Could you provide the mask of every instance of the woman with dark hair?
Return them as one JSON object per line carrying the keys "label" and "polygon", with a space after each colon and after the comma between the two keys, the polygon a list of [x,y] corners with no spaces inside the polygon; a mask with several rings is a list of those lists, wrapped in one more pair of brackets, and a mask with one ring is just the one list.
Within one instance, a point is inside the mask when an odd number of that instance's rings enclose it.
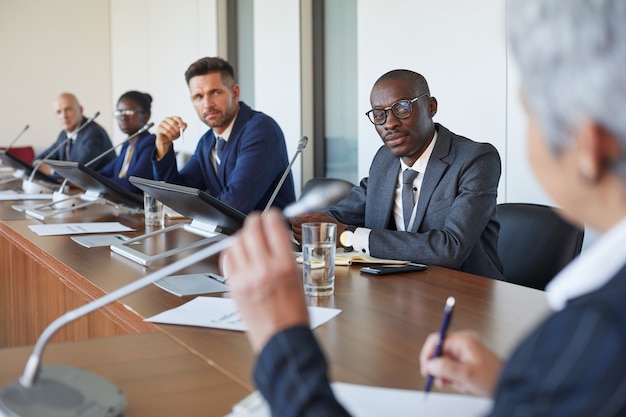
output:
{"label": "woman with dark hair", "polygon": [[[145,131],[123,145],[119,155],[100,170],[101,174],[132,192],[141,193],[139,189],[130,183],[128,177],[133,176],[152,179],[153,175],[151,157],[155,147],[155,135]],[[121,131],[130,136],[140,130],[150,120],[152,98],[149,94],[136,91],[128,91],[119,98],[114,114],[117,120]]]}

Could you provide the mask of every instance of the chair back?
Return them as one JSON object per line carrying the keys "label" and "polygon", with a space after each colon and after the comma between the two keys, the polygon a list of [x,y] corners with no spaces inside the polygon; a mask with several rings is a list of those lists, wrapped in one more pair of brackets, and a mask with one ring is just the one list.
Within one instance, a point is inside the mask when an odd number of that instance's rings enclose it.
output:
{"label": "chair back", "polygon": [[544,290],[549,281],[573,259],[580,254],[584,236],[584,230],[570,223],[561,217],[553,207],[538,204],[518,203],[505,203],[497,205],[497,216],[500,223],[498,246],[498,252],[503,265],[504,280],[510,282],[537,289]]}
{"label": "chair back", "polygon": [[[19,147],[13,147],[9,149],[8,153],[16,157],[24,162],[28,164],[32,164],[34,160],[35,156],[34,150],[32,146],[23,146]],[[4,148],[1,149],[4,150]]]}

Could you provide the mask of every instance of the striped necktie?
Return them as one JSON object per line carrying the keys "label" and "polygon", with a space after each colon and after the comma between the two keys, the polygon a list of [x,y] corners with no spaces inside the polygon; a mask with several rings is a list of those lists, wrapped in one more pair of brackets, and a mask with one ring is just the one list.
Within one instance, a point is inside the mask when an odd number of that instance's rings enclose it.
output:
{"label": "striped necktie", "polygon": [[223,138],[218,136],[217,139],[216,157],[216,161],[219,166],[221,163],[221,159],[224,146],[226,142]]}
{"label": "striped necktie", "polygon": [[127,149],[126,152],[124,160],[121,168],[118,174],[118,178],[125,178],[127,174],[130,164],[131,159],[134,152],[134,144],[130,144]]}

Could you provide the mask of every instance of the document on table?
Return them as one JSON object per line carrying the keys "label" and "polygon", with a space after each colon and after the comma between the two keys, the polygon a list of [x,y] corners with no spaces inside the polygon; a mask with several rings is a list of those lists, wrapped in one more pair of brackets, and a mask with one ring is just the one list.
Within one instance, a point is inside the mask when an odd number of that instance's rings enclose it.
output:
{"label": "document on table", "polygon": [[[425,400],[423,391],[402,390],[335,382],[331,384],[334,393],[338,400],[353,417],[377,417],[381,416],[408,417],[439,417],[443,416],[476,417],[486,415],[492,406],[492,399],[456,394],[448,394],[431,392]],[[235,406],[235,410],[226,417],[248,416],[253,417],[271,417],[270,410],[264,401],[254,402],[258,405],[246,408]]]}
{"label": "document on table", "polygon": [[125,226],[118,222],[93,222],[91,223],[75,223],[53,224],[48,224],[32,225],[28,226],[31,230],[40,236],[63,235],[72,235],[90,233],[98,233],[121,232],[133,231],[134,229]]}
{"label": "document on table", "polygon": [[[196,297],[195,299],[175,308],[145,319],[145,321],[169,324],[187,325],[241,331],[245,331],[245,326],[241,319],[234,300],[226,298],[208,297]],[[312,330],[330,320],[342,311],[337,309],[318,307],[308,307]]]}
{"label": "document on table", "polygon": [[26,200],[52,200],[52,194],[29,194],[18,192],[14,190],[4,190],[0,192],[0,201]]}

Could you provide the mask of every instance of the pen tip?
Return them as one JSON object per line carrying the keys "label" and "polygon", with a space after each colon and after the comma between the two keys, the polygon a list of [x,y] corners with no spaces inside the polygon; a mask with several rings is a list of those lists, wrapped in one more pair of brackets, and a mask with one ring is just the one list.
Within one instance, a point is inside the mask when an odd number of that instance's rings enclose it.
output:
{"label": "pen tip", "polygon": [[451,296],[447,298],[446,304],[447,306],[452,307],[455,305],[455,298]]}

